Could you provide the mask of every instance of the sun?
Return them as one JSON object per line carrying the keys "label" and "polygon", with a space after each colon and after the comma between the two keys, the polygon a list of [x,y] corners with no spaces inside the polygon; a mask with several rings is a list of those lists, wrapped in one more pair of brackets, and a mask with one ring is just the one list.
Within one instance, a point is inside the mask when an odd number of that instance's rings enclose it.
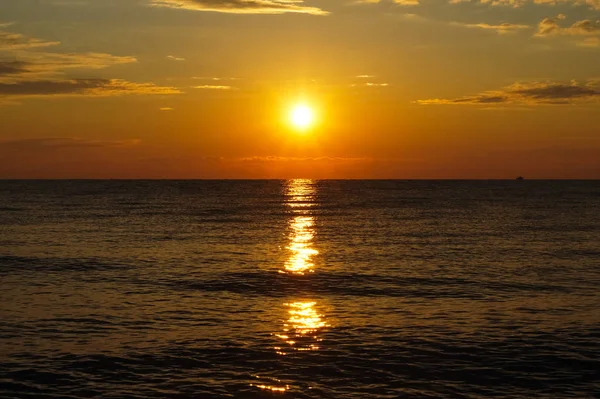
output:
{"label": "sun", "polygon": [[311,107],[305,104],[296,104],[291,108],[290,113],[290,122],[296,129],[301,130],[305,130],[311,127],[314,123],[314,113]]}

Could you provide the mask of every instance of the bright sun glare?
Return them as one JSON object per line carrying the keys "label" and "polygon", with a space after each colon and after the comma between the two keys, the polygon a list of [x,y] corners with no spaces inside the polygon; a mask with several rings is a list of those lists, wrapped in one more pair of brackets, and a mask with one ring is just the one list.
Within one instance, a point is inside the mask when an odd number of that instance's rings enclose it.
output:
{"label": "bright sun glare", "polygon": [[297,104],[291,109],[290,116],[290,120],[293,126],[298,129],[304,130],[312,126],[314,121],[314,117],[312,109],[308,106],[304,104]]}

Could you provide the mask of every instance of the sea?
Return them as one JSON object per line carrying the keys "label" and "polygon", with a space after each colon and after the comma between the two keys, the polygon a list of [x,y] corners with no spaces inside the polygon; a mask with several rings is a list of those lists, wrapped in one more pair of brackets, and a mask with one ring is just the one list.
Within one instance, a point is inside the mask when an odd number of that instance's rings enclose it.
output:
{"label": "sea", "polygon": [[0,181],[0,398],[383,398],[600,398],[600,181],[554,181],[267,180],[179,181],[105,180]]}

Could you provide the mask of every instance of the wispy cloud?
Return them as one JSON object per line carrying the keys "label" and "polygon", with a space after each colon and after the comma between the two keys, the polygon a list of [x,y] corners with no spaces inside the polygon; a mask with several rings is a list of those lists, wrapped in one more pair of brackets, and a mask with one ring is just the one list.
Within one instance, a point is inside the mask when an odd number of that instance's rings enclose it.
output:
{"label": "wispy cloud", "polygon": [[234,80],[238,80],[238,78],[232,77],[192,77],[192,79],[197,80],[204,80],[221,81],[228,80],[232,81]]}
{"label": "wispy cloud", "polygon": [[19,59],[16,61],[0,61],[0,82],[7,82],[25,79],[41,79],[64,74],[67,69],[103,69],[111,66],[123,64],[136,63],[137,59],[131,56],[116,56],[104,53],[66,53],[39,51],[44,47],[59,45],[59,42],[52,42],[28,37],[18,33],[0,31],[0,52],[7,58]]}
{"label": "wispy cloud", "polygon": [[495,25],[492,24],[482,23],[471,24],[465,23],[452,22],[451,25],[463,27],[468,28],[488,30],[492,30],[500,34],[504,34],[516,32],[516,31],[530,28],[530,26],[526,25],[507,23],[503,23]]}
{"label": "wispy cloud", "polygon": [[195,89],[214,90],[232,90],[233,88],[232,86],[222,85],[200,85],[198,86],[193,86],[191,87]]}
{"label": "wispy cloud", "polygon": [[295,13],[301,13],[313,15],[326,15],[330,13],[316,7],[312,7],[303,5],[303,0],[150,0],[150,5],[157,7],[164,7],[191,10],[200,11],[208,11],[225,13],[246,14],[272,14]]}
{"label": "wispy cloud", "polygon": [[348,162],[358,162],[373,161],[373,158],[349,157],[332,157],[328,156],[318,157],[296,157],[274,156],[255,156],[251,157],[245,157],[233,159],[230,160],[241,162],[255,163],[286,162],[330,162],[335,161]]}
{"label": "wispy cloud", "polygon": [[173,56],[174,55],[168,55],[167,58],[174,61],[185,61],[185,58]]}
{"label": "wispy cloud", "polygon": [[117,96],[132,94],[144,94],[148,95],[155,94],[177,94],[181,92],[177,89],[172,87],[161,87],[151,83],[136,83],[118,79],[73,79],[69,80],[44,80],[22,81],[11,83],[0,83],[0,97],[5,96],[9,98],[24,97],[55,96],[65,96],[80,95],[96,97]]}
{"label": "wispy cloud", "polygon": [[[35,38],[31,38],[21,34],[4,31],[0,31],[0,51],[11,51],[28,49],[46,47],[55,46],[61,43],[57,41],[48,41]],[[9,24],[2,24],[0,28],[11,26]]]}
{"label": "wispy cloud", "polygon": [[[600,46],[600,21],[584,20],[576,21],[572,24],[568,26],[564,26],[560,23],[567,18],[564,14],[560,14],[554,17],[543,19],[538,25],[538,30],[534,36],[544,38],[556,36],[571,37],[577,37],[580,41],[575,44],[582,47],[596,47]],[[580,37],[584,37],[583,41]]]}
{"label": "wispy cloud", "polygon": [[518,8],[528,4],[541,4],[549,6],[555,6],[561,4],[577,6],[584,6],[593,9],[600,10],[600,0],[449,0],[450,4],[466,3],[464,2],[477,3],[492,6],[498,6]]}
{"label": "wispy cloud", "polygon": [[29,71],[27,68],[27,64],[23,62],[17,61],[0,61],[0,77],[8,75],[15,75],[25,73]]}
{"label": "wispy cloud", "polygon": [[103,69],[111,66],[123,64],[136,63],[137,59],[131,56],[119,56],[103,53],[58,53],[36,52],[32,52],[24,56],[24,59],[31,62],[38,62],[53,68],[61,70],[75,68],[98,69]]}
{"label": "wispy cloud", "polygon": [[544,18],[538,25],[538,30],[535,36],[544,37],[558,35],[583,36],[600,36],[600,21],[582,20],[574,22],[572,25],[564,27],[558,22],[567,18],[562,13],[557,16],[552,18]]}
{"label": "wispy cloud", "polygon": [[107,68],[111,66],[138,62],[135,57],[122,57],[101,53],[67,54],[59,53],[35,52],[28,51],[19,53],[18,57],[20,61],[0,61],[0,82],[7,82],[23,80],[44,79],[64,75],[68,70],[75,69],[87,69],[94,70]]}
{"label": "wispy cloud", "polygon": [[351,87],[358,87],[377,88],[383,88],[391,86],[388,84],[390,83],[381,83],[369,82],[366,82],[362,83],[357,83],[351,84]]}
{"label": "wispy cloud", "polygon": [[[561,4],[565,4],[582,6],[586,6],[593,9],[600,10],[600,0],[533,0],[533,3],[538,4],[542,4],[554,6]],[[519,0],[524,4],[525,0]]]}
{"label": "wispy cloud", "polygon": [[111,141],[103,141],[73,137],[53,137],[49,138],[38,138],[24,139],[5,141],[0,141],[0,148],[8,150],[24,150],[26,151],[38,149],[51,150],[57,150],[73,148],[94,148],[117,147],[125,147],[139,145],[142,141],[138,139]]}
{"label": "wispy cloud", "polygon": [[88,96],[93,97],[118,96],[132,94],[144,95],[163,94],[175,94],[180,92],[177,88],[158,86],[152,83],[136,83],[121,79],[78,78],[74,79],[68,77],[68,71],[73,69],[94,70],[107,68],[116,65],[134,63],[138,61],[135,57],[125,56],[118,56],[102,53],[67,53],[39,51],[39,49],[60,43],[30,38],[20,34],[1,31],[0,36],[0,50],[19,61],[0,61],[0,101],[1,105],[14,104],[17,99],[32,97],[43,97]]}
{"label": "wispy cloud", "polygon": [[376,80],[382,80],[380,79],[375,79],[377,76],[370,74],[363,74],[355,76],[354,83],[350,83],[350,87],[354,87],[359,88],[361,87],[366,88],[383,88],[391,86],[386,82],[377,82]]}
{"label": "wispy cloud", "polygon": [[596,37],[590,37],[583,39],[583,41],[577,43],[577,46],[582,47],[592,47],[597,48],[595,47],[600,47],[600,38]]}
{"label": "wispy cloud", "polygon": [[170,107],[163,107],[159,109],[161,110],[159,111],[163,111],[167,112],[170,111],[174,111],[174,108]]}
{"label": "wispy cloud", "polygon": [[496,105],[508,104],[531,105],[563,105],[590,102],[596,102],[600,101],[600,88],[597,81],[589,81],[585,83],[581,83],[574,81],[567,83],[545,81],[547,82],[532,82],[516,83],[502,89],[493,91],[487,91],[479,94],[451,99],[435,99],[419,100],[415,102],[422,105],[430,105],[434,104],[447,105]]}
{"label": "wispy cloud", "polygon": [[388,3],[392,3],[400,5],[406,5],[410,6],[417,5],[419,4],[419,0],[358,0],[354,2],[356,3],[354,4],[371,4]]}

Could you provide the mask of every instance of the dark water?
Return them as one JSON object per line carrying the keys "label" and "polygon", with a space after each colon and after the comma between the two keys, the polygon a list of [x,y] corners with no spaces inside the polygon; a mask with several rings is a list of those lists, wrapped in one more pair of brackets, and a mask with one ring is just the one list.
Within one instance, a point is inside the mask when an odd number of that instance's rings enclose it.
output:
{"label": "dark water", "polygon": [[455,398],[600,398],[600,182],[508,181],[295,181],[0,181],[0,398]]}

